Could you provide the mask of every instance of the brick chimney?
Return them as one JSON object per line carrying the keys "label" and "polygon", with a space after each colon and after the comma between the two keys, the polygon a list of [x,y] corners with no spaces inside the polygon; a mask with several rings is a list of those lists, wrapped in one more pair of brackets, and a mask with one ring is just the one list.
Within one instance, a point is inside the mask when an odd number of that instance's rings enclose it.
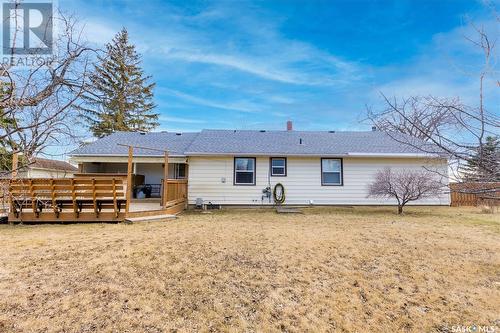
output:
{"label": "brick chimney", "polygon": [[287,124],[287,131],[292,131],[293,129],[293,125],[292,121],[288,120],[286,126]]}

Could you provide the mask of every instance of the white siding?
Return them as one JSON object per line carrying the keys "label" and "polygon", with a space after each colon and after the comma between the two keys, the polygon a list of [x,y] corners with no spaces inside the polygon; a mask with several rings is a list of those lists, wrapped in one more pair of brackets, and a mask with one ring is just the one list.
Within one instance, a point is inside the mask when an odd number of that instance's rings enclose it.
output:
{"label": "white siding", "polygon": [[161,184],[161,182],[164,177],[163,165],[158,163],[158,164],[137,163],[136,166],[136,173],[140,175],[144,175],[145,177],[145,183],[148,184]]}
{"label": "white siding", "polygon": [[[424,159],[404,158],[343,158],[344,186],[321,186],[321,166],[320,157],[287,157],[287,177],[268,177],[269,171],[269,157],[256,157],[256,186],[239,186],[233,185],[233,157],[189,157],[188,185],[189,203],[194,204],[197,198],[202,198],[206,202],[211,202],[215,204],[236,204],[240,205],[261,204],[270,204],[266,197],[262,202],[262,190],[266,188],[270,182],[272,188],[278,182],[284,185],[286,193],[286,204],[308,204],[310,200],[319,205],[333,204],[348,205],[393,204],[394,200],[367,198],[367,187],[376,172],[386,167],[412,169],[418,169],[424,166],[429,166],[429,161]],[[444,193],[439,197],[425,199],[414,203],[418,204],[449,205],[449,195]],[[440,168],[441,172],[446,173],[447,169],[446,162],[443,160],[434,165]]]}
{"label": "white siding", "polygon": [[[145,176],[145,184],[160,184],[164,176],[163,163],[134,163],[135,167],[136,174]],[[84,173],[127,173],[127,163],[101,162],[98,163],[84,162]],[[172,179],[175,178],[175,169],[176,163],[169,163],[168,179]]]}
{"label": "white siding", "polygon": [[30,168],[25,175],[25,177],[30,178],[72,178],[74,173],[74,172],[59,170],[42,169],[34,168],[32,169]]}

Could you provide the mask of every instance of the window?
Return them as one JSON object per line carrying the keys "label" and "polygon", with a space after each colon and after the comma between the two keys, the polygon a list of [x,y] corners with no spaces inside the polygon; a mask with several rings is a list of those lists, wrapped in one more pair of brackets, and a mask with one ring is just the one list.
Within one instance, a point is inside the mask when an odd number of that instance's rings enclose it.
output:
{"label": "window", "polygon": [[186,164],[178,163],[175,164],[174,177],[176,179],[185,179],[186,177]]}
{"label": "window", "polygon": [[255,158],[248,158],[236,157],[234,160],[234,185],[255,185],[255,166],[256,162]]}
{"label": "window", "polygon": [[343,166],[342,159],[323,158],[321,161],[321,171],[322,185],[326,186],[331,185],[343,186]]}
{"label": "window", "polygon": [[270,159],[271,169],[271,176],[286,176],[287,170],[286,162],[287,162],[286,158],[282,157],[273,157]]}
{"label": "window", "polygon": [[[186,169],[187,164],[181,163],[169,163],[168,166],[168,178],[173,179],[184,179],[186,178],[187,168]],[[164,167],[164,164],[161,166]]]}

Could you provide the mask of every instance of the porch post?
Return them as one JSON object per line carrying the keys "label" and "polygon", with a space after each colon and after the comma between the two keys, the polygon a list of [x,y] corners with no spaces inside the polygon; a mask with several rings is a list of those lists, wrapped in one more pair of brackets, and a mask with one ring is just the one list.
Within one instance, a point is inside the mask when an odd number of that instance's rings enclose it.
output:
{"label": "porch post", "polygon": [[18,154],[16,151],[12,156],[12,167],[11,178],[14,179],[17,177],[18,173]]}
{"label": "porch post", "polygon": [[[185,208],[186,210],[189,206],[188,195],[188,183],[186,184],[185,193]],[[190,164],[186,163],[185,168],[185,176],[187,182],[189,178],[189,165]]]}
{"label": "porch post", "polygon": [[133,162],[132,164],[133,158],[133,147],[129,145],[128,150],[128,157],[127,174],[127,178],[126,199],[126,204],[125,215],[128,216],[129,211],[130,207],[131,195],[133,188],[132,182]]}
{"label": "porch post", "polygon": [[168,153],[166,150],[164,153],[164,172],[163,191],[163,204],[166,209],[168,198],[167,193],[168,195]]}

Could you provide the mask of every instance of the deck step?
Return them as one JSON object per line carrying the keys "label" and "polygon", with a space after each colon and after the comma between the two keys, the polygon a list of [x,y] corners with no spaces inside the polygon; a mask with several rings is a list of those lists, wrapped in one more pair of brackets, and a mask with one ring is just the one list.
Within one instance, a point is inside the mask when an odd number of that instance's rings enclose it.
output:
{"label": "deck step", "polygon": [[171,219],[177,219],[176,215],[170,214],[158,214],[160,215],[155,215],[145,216],[141,217],[141,216],[134,217],[130,217],[125,219],[124,222],[128,223],[143,222],[148,222],[160,220]]}
{"label": "deck step", "polygon": [[277,206],[276,208],[276,212],[280,214],[301,214],[303,213],[301,209],[294,207],[289,207]]}

